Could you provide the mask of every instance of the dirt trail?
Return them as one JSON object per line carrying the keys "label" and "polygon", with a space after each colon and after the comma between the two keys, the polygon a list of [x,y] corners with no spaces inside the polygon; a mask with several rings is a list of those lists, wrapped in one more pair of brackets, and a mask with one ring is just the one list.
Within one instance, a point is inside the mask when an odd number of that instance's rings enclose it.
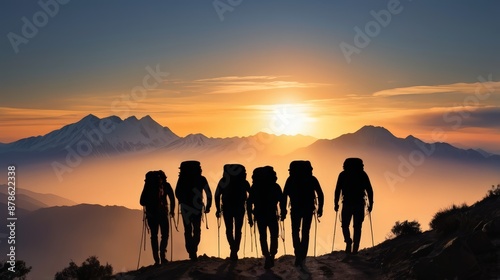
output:
{"label": "dirt trail", "polygon": [[345,258],[345,254],[341,252],[333,252],[335,253],[317,257],[308,257],[306,261],[305,269],[300,269],[294,266],[294,256],[284,256],[277,259],[273,268],[268,270],[263,269],[264,259],[248,258],[241,259],[236,263],[226,260],[213,257],[201,256],[197,262],[183,261],[176,261],[160,267],[146,267],[139,270],[117,275],[116,279],[121,279],[125,280],[133,279],[137,280],[168,279],[288,279],[383,279],[381,272],[370,260],[369,256],[362,253],[349,258]]}

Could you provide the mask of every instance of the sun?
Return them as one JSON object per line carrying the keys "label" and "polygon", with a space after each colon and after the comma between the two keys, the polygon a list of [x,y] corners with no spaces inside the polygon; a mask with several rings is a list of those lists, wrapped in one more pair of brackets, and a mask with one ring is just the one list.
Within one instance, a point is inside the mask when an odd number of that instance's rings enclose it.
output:
{"label": "sun", "polygon": [[309,114],[310,110],[307,105],[301,104],[277,104],[272,106],[272,111],[270,123],[270,127],[273,134],[279,135],[283,134],[288,135],[298,135],[296,134],[308,135],[311,129],[311,123],[315,121]]}

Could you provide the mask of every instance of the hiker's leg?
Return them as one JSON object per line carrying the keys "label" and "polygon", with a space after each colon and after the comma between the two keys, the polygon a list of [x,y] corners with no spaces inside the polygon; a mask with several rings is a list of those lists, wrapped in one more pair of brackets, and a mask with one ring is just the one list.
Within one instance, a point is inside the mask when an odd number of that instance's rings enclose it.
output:
{"label": "hiker's leg", "polygon": [[231,250],[233,250],[234,245],[233,228],[233,213],[230,213],[232,212],[228,210],[223,212],[223,217],[226,229],[226,237],[229,244]]}
{"label": "hiker's leg", "polygon": [[269,223],[270,239],[270,253],[271,257],[273,257],[277,254],[278,248],[279,228],[278,221],[276,217],[275,219],[271,219]]}
{"label": "hiker's leg", "polygon": [[184,212],[182,213],[183,217],[184,232],[185,242],[185,246],[186,250],[190,255],[192,254],[193,240],[192,231],[193,233],[193,226],[191,221],[188,216],[187,218],[185,215],[186,215]]}
{"label": "hiker's leg", "polygon": [[269,257],[269,250],[267,240],[267,229],[268,225],[267,224],[267,220],[258,220],[257,223],[259,234],[260,241],[262,253],[265,257]]}
{"label": "hiker's leg", "polygon": [[163,264],[166,260],[165,255],[168,242],[169,234],[169,221],[167,215],[164,216],[160,217],[159,223],[160,227],[161,235],[160,247],[159,248],[160,254],[160,258]]}
{"label": "hiker's leg", "polygon": [[308,214],[304,214],[302,221],[302,227],[301,252],[301,258],[303,261],[306,257],[308,251],[309,241],[310,229],[312,221],[313,215],[312,213]]}
{"label": "hiker's leg", "polygon": [[234,232],[235,233],[234,248],[235,252],[237,252],[239,251],[242,235],[242,229],[244,220],[244,216],[245,212],[243,211],[240,212],[242,213],[237,213],[234,218],[235,225]]}
{"label": "hiker's leg", "polygon": [[200,241],[201,237],[201,213],[200,215],[194,216],[193,219],[193,253],[196,255]]}
{"label": "hiker's leg", "polygon": [[158,229],[159,225],[157,219],[151,215],[147,217],[147,219],[148,225],[150,229],[151,239],[151,244],[152,254],[156,265],[157,264],[159,263],[158,248]]}
{"label": "hiker's leg", "polygon": [[292,238],[295,256],[296,256],[301,253],[300,252],[300,239],[299,235],[301,220],[301,216],[297,214],[298,213],[292,211],[291,214],[291,222],[292,234]]}
{"label": "hiker's leg", "polygon": [[351,252],[351,248],[352,240],[350,236],[350,232],[349,228],[352,216],[352,206],[351,206],[347,204],[343,204],[343,206],[341,214],[341,224],[342,230],[344,237],[344,241],[346,244],[346,253],[350,253]]}
{"label": "hiker's leg", "polygon": [[358,251],[361,237],[362,225],[362,224],[364,220],[364,214],[365,206],[364,204],[360,204],[355,207],[353,215],[353,248],[352,252],[355,253]]}

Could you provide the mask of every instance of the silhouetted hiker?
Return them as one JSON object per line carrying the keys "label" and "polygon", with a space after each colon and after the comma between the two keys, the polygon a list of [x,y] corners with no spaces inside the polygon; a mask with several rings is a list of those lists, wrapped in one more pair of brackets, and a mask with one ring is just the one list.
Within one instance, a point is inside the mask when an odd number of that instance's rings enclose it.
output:
{"label": "silhouetted hiker", "polygon": [[[212,194],[206,179],[202,174],[202,170],[199,161],[185,161],[181,163],[180,168],[179,178],[177,182],[175,193],[180,205],[184,228],[185,246],[191,260],[196,261],[197,259],[197,251],[201,236],[201,221],[203,213],[209,213],[212,201]],[[205,191],[206,199],[206,206],[203,202],[203,191]]]}
{"label": "silhouetted hiker", "polygon": [[[339,174],[336,186],[334,202],[335,206],[334,210],[337,212],[339,208],[339,203],[340,195],[342,195],[342,204],[341,219],[342,229],[346,246],[346,253],[348,254],[352,253],[355,254],[358,252],[361,235],[361,229],[365,214],[365,196],[368,195],[368,211],[371,212],[373,205],[373,190],[368,176],[363,168],[364,166],[362,160],[358,158],[348,158],[344,161],[343,168],[344,170]],[[351,240],[349,228],[351,217],[353,220],[353,228],[354,230],[353,237]]]}
{"label": "silhouetted hiker", "polygon": [[[145,207],[147,222],[151,232],[151,246],[155,265],[168,263],[165,256],[169,235],[169,229],[167,194],[170,201],[170,214],[173,215],[175,207],[175,201],[173,191],[171,185],[166,180],[165,172],[161,171],[150,171],[146,173],[145,184],[140,199],[140,204]],[[159,247],[158,245],[158,232],[159,228],[161,233],[161,239]]]}
{"label": "silhouetted hiker", "polygon": [[[290,197],[291,207],[291,216],[292,236],[294,249],[294,253],[296,257],[295,266],[303,266],[308,250],[310,228],[312,220],[316,202],[318,207],[317,212],[318,217],[322,216],[324,200],[324,196],[320,185],[317,179],[312,174],[313,169],[309,161],[294,161],[290,163],[289,173],[290,175],[286,181],[283,193],[283,201],[281,204],[281,220],[285,219],[287,212],[286,208],[288,195]],[[301,231],[300,237],[298,232]]]}
{"label": "silhouetted hiker", "polygon": [[[219,182],[215,193],[216,217],[220,218],[221,211],[223,216],[226,229],[226,236],[231,249],[230,259],[234,261],[238,259],[238,253],[241,241],[243,221],[245,212],[245,202],[247,198],[247,193],[250,189],[250,185],[246,179],[246,170],[244,166],[239,164],[225,164],[223,170],[223,177]],[[222,208],[221,205],[221,197],[222,199]],[[234,227],[234,236],[233,233],[233,225]]]}
{"label": "silhouetted hiker", "polygon": [[[259,231],[261,247],[262,252],[266,259],[264,267],[267,269],[274,266],[274,259],[278,249],[278,238],[279,230],[277,209],[277,204],[282,202],[282,192],[281,188],[276,182],[277,180],[276,173],[271,165],[254,169],[252,177],[252,185],[247,203],[247,210],[249,225],[253,227],[252,213],[255,220]],[[267,238],[267,231],[268,227],[270,234],[270,248],[268,247]]]}

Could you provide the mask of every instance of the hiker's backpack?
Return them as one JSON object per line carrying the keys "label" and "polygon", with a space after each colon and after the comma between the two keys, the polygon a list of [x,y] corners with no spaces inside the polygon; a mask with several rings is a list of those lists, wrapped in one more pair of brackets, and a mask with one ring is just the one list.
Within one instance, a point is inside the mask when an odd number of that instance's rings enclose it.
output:
{"label": "hiker's backpack", "polygon": [[263,167],[259,167],[254,169],[252,176],[252,190],[251,188],[252,201],[255,206],[254,214],[258,216],[261,215],[270,215],[268,214],[276,215],[276,204],[281,198],[281,190],[277,183],[277,177],[273,167],[269,166],[265,166]]}
{"label": "hiker's backpack", "polygon": [[344,171],[345,171],[352,172],[350,171],[357,172],[364,171],[364,165],[362,159],[358,158],[347,158],[344,162],[343,167]]}
{"label": "hiker's backpack", "polygon": [[203,180],[202,173],[201,165],[199,161],[190,160],[182,162],[179,168],[180,169],[179,178],[176,187],[175,194],[180,203],[191,205],[195,204],[194,203],[193,198],[197,192],[201,195],[203,187],[202,183],[207,180]]}
{"label": "hiker's backpack", "polygon": [[304,177],[308,177],[312,176],[312,171],[313,169],[311,164],[310,161],[302,160],[295,160],[297,161],[292,161],[290,164],[289,170],[290,176]]}
{"label": "hiker's backpack", "polygon": [[223,210],[232,210],[238,208],[244,209],[244,204],[247,198],[247,192],[249,189],[249,184],[246,178],[246,170],[244,166],[240,164],[225,164],[223,170],[223,177],[219,183],[223,208]]}
{"label": "hiker's backpack", "polygon": [[149,214],[163,214],[166,210],[166,201],[165,197],[166,195],[162,184],[160,181],[161,177],[161,173],[158,171],[148,171],[145,176],[145,183],[140,199],[140,204],[146,207],[146,212]]}
{"label": "hiker's backpack", "polygon": [[363,202],[366,194],[365,191],[366,187],[370,184],[367,176],[364,170],[364,165],[362,159],[358,158],[348,158],[344,161],[343,168],[343,176],[342,180],[344,181],[342,188],[343,202],[346,203],[359,203]]}
{"label": "hiker's backpack", "polygon": [[290,202],[293,209],[308,211],[315,208],[314,207],[316,195],[313,183],[314,184],[318,184],[317,179],[313,176],[312,172],[313,168],[310,161],[304,160],[298,160],[290,162],[289,173],[290,175],[285,185],[285,189],[286,195],[290,195]]}

